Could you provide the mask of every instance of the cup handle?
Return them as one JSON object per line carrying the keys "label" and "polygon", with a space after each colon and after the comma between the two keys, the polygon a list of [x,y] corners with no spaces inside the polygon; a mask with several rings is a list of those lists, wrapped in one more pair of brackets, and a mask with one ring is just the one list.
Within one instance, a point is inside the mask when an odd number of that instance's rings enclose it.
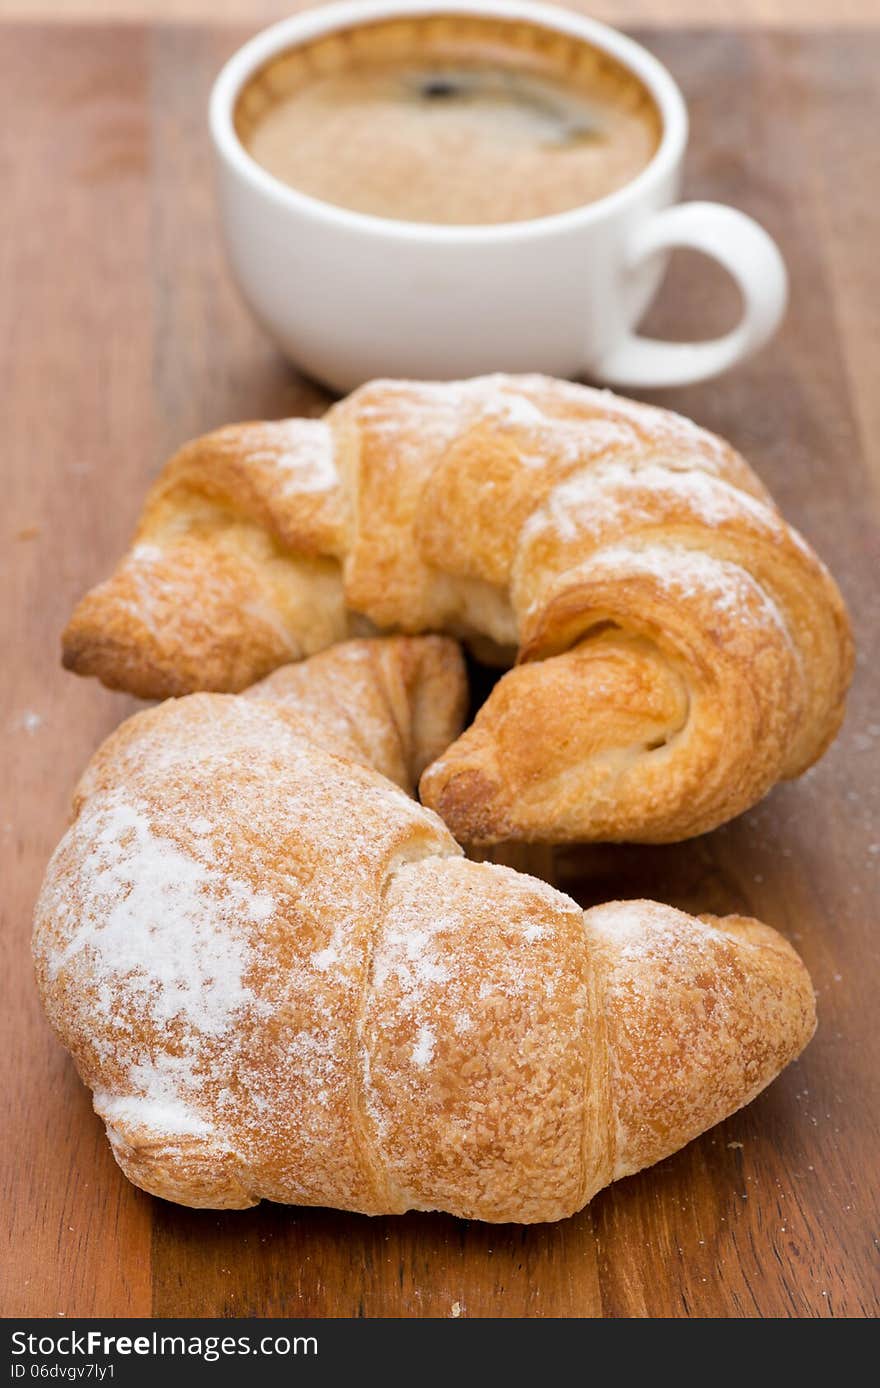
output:
{"label": "cup handle", "polygon": [[630,387],[659,387],[693,383],[714,377],[761,347],[775,331],[784,313],[787,300],[787,272],[778,246],[756,221],[737,210],[714,203],[696,202],[681,204],[654,214],[637,230],[624,251],[623,274],[628,275],[653,255],[678,246],[696,249],[718,261],[734,279],[742,293],[743,311],[738,325],[726,335],[709,341],[688,343],[665,342],[629,332],[591,368],[591,374],[608,384]]}

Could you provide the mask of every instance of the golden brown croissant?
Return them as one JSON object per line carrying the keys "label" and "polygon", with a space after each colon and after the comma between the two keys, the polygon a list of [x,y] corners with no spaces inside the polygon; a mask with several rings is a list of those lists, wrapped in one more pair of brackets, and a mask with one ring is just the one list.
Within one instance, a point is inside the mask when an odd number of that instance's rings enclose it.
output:
{"label": "golden brown croissant", "polygon": [[441,821],[386,779],[412,784],[425,760],[456,733],[464,686],[457,648],[441,637],[352,642],[275,675],[243,696],[198,694],[137,714],[101,747],[78,787],[73,824],[52,859],[37,909],[34,951],[43,1005],[89,1086],[122,1170],[144,1190],[194,1206],[245,1207],[262,1198],[377,1213],[440,1209],[489,1221],[552,1221],[578,1210],[605,1184],[657,1161],[751,1099],[803,1048],[814,1029],[814,998],[807,973],[794,951],[770,928],[738,917],[695,919],[653,902],[618,902],[583,912],[566,896],[510,868],[467,861]]}
{"label": "golden brown croissant", "polygon": [[342,639],[358,619],[380,629],[444,632],[470,640],[481,654],[518,665],[501,679],[471,728],[426,773],[420,790],[460,840],[491,843],[502,839],[670,841],[703,832],[749,807],[779,779],[797,776],[820,755],[839,727],[853,659],[847,617],[834,581],[800,536],[784,522],[757,477],[729,446],[676,415],[584,387],[537,377],[493,377],[449,384],[374,382],[333,407],[325,418],[230,427],[187,446],[168,464],[149,496],[134,545],[113,577],[83,598],[63,636],[66,666],[149,698],[201,689],[239,690],[271,669]]}

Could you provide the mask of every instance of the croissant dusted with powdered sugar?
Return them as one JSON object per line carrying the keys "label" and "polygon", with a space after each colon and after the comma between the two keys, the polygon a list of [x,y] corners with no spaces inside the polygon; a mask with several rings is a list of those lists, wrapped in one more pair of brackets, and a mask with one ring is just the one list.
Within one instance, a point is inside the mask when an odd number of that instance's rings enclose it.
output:
{"label": "croissant dusted with powdered sugar", "polygon": [[489,1221],[557,1220],[579,1209],[605,1184],[662,1158],[751,1099],[804,1047],[815,1026],[813,989],[798,956],[772,929],[741,917],[696,919],[651,901],[617,902],[584,912],[564,894],[509,868],[467,861],[441,821],[387,779],[411,788],[424,763],[458,732],[465,692],[456,645],[441,637],[396,637],[347,643],[273,675],[243,696],[196,694],[135,715],[101,746],[79,785],[73,823],[50,863],[37,909],[34,944],[42,1003],[93,1094],[118,1162],[130,1179],[150,1192],[193,1206],[243,1207],[262,1199],[380,1213],[438,1209]]}
{"label": "croissant dusted with powdered sugar", "polygon": [[324,419],[232,426],[188,445],[168,464],[148,498],[134,545],[115,574],[81,601],[63,638],[66,666],[149,698],[201,689],[238,690],[283,662],[301,658],[361,628],[446,632],[472,642],[480,655],[517,666],[502,677],[470,729],[425,773],[420,791],[461,840],[674,840],[703,832],[749,807],[779,779],[799,775],[820,755],[839,727],[853,660],[848,622],[839,592],[824,566],[778,512],[757,477],[731,447],[681,417],[578,385],[536,377],[489,377],[452,384],[375,381],[331,408]]}

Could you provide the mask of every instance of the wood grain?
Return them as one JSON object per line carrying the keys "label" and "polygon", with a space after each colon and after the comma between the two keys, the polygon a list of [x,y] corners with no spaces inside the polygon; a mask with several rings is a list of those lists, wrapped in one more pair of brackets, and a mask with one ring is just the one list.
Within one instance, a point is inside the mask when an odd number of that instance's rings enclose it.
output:
{"label": "wood grain", "polygon": [[[84,1092],[41,1018],[31,982],[28,937],[32,904],[77,774],[92,750],[133,704],[59,670],[57,636],[76,596],[105,572],[127,537],[145,487],[165,453],[187,436],[238,417],[317,411],[324,399],[281,362],[240,305],[225,270],[214,222],[203,105],[212,74],[240,37],[230,30],[155,25],[44,27],[16,23],[0,31],[4,206],[0,268],[0,368],[4,385],[3,691],[2,951],[9,996],[0,1048],[10,1097],[1,1182],[11,1224],[0,1305],[4,1314],[448,1316],[457,1301],[464,1316],[858,1316],[877,1313],[878,1038],[871,1011],[877,983],[880,723],[872,661],[878,642],[878,399],[871,364],[878,333],[876,82],[880,34],[657,31],[643,35],[683,82],[694,122],[688,193],[734,202],[761,217],[781,242],[793,273],[793,306],[782,334],[758,359],[719,382],[653,396],[729,436],[757,466],[784,506],[835,569],[853,609],[862,655],[845,732],[820,766],[723,830],[684,845],[650,849],[596,847],[528,858],[586,905],[615,896],[651,895],[694,910],[748,910],[786,931],[802,951],[819,991],[820,1032],[801,1061],[753,1105],[657,1168],[607,1190],[579,1217],[545,1228],[488,1227],[427,1215],[385,1220],[267,1206],[242,1214],[181,1211],[135,1192],[117,1172]],[[728,289],[698,257],[680,257],[651,320],[655,329],[684,336],[717,327],[735,308]]]}

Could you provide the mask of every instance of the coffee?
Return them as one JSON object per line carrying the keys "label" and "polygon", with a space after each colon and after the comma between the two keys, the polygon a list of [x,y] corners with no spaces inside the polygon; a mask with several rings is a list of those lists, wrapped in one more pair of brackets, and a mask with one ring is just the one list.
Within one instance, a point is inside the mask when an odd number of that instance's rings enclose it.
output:
{"label": "coffee", "polygon": [[517,222],[554,214],[597,200],[630,182],[651,160],[662,136],[659,112],[643,83],[618,61],[578,39],[531,24],[460,14],[380,21],[329,35],[272,59],[247,82],[236,104],[235,123],[239,139],[255,160],[278,179],[305,194],[353,211],[406,221],[461,225]]}

